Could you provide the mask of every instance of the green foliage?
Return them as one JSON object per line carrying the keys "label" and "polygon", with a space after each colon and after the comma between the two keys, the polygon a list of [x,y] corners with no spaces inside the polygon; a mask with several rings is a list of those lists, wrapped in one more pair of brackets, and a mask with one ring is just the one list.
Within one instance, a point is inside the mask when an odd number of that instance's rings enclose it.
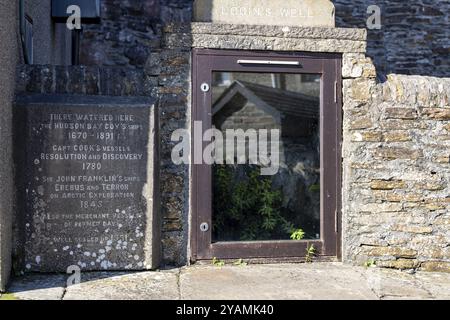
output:
{"label": "green foliage", "polygon": [[311,192],[320,192],[320,185],[318,184],[314,184],[310,186],[308,190]]}
{"label": "green foliage", "polygon": [[303,239],[305,235],[305,232],[301,229],[296,229],[298,230],[294,230],[294,233],[293,231],[290,237],[293,241],[294,240],[298,241]]}
{"label": "green foliage", "polygon": [[306,252],[305,261],[308,263],[312,262],[312,260],[315,255],[316,251],[314,247],[314,245],[311,245],[307,247]]}
{"label": "green foliage", "polygon": [[225,262],[221,260],[216,258],[215,256],[212,261],[212,264],[217,267],[223,267],[225,264]]}
{"label": "green foliage", "polygon": [[11,294],[7,293],[8,294],[0,294],[0,300],[20,300],[15,296],[13,295],[15,294]]}
{"label": "green foliage", "polygon": [[249,265],[242,259],[240,259],[236,261],[233,264],[233,265],[243,267]]}
{"label": "green foliage", "polygon": [[364,266],[368,268],[371,267],[375,267],[376,265],[376,261],[372,259],[367,261],[366,261],[364,265]]}
{"label": "green foliage", "polygon": [[[282,214],[282,194],[281,190],[273,190],[271,178],[260,175],[260,168],[256,167],[245,167],[242,172],[236,170],[235,167],[223,165],[216,165],[214,172],[214,219],[213,232],[220,237],[219,241],[228,240],[252,241],[255,240],[273,240],[275,236],[281,239],[286,239],[291,235],[297,231],[294,227]],[[238,180],[236,177],[237,174],[241,174]]]}

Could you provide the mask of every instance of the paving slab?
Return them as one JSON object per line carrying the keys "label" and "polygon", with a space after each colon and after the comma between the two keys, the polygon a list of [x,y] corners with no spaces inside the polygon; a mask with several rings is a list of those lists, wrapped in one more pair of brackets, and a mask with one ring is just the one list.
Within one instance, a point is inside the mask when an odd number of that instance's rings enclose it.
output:
{"label": "paving slab", "polygon": [[40,300],[174,300],[178,299],[189,300],[241,300],[245,299],[256,300],[356,300],[433,299],[450,299],[450,274],[423,272],[411,273],[388,269],[356,267],[339,263],[293,264],[229,266],[198,265],[176,269],[148,272],[127,273],[123,272],[98,272],[81,274],[81,283],[66,287],[68,275],[60,275],[32,274],[14,279],[6,295],[2,299]]}
{"label": "paving slab", "polygon": [[11,286],[8,289],[8,295],[19,300],[61,300],[64,294],[67,279],[67,275],[33,274],[28,275],[13,279]]}
{"label": "paving slab", "polygon": [[226,267],[199,266],[183,269],[180,276],[181,299],[199,299],[240,300],[245,299],[264,300],[268,299],[299,300],[328,299],[339,300],[372,299],[377,299],[375,293],[370,289],[369,284],[360,272],[351,267],[340,264],[289,264],[285,265],[254,265],[247,267],[224,266]]}
{"label": "paving slab", "polygon": [[421,272],[416,274],[416,279],[418,279],[425,290],[427,290],[431,294],[434,299],[443,300],[450,300],[450,274],[446,273],[426,272]]}
{"label": "paving slab", "polygon": [[83,275],[80,284],[67,287],[63,300],[174,300],[179,298],[178,285],[178,270],[172,271],[150,272],[144,272],[128,274],[122,273],[92,273]]}
{"label": "paving slab", "polygon": [[416,299],[423,300],[432,299],[433,297],[429,291],[425,289],[421,281],[415,277],[417,275],[396,270],[373,268],[364,269],[364,275],[370,287],[377,295],[381,299],[386,300],[407,299],[418,300]]}

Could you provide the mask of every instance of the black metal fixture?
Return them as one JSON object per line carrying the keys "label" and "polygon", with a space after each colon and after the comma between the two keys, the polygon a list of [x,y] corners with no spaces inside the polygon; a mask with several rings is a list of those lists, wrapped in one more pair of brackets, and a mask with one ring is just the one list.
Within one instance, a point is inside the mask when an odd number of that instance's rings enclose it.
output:
{"label": "black metal fixture", "polygon": [[67,19],[71,16],[71,13],[67,13],[67,7],[74,5],[78,6],[81,10],[81,22],[85,24],[95,24],[100,22],[100,0],[52,0],[52,17],[55,22],[62,23],[66,23]]}
{"label": "black metal fixture", "polygon": [[[100,0],[52,0],[52,19],[57,23],[67,23],[68,18],[72,15],[71,11],[67,12],[69,7],[74,5],[80,7],[80,12],[81,24],[96,24],[100,23],[101,13],[101,5]],[[72,29],[72,65],[79,65],[80,40],[82,32],[82,29]]]}

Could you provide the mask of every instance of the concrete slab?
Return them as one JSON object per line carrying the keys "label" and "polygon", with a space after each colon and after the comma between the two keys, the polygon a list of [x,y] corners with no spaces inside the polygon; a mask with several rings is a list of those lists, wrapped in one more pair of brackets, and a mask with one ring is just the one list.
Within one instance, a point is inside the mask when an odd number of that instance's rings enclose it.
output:
{"label": "concrete slab", "polygon": [[416,279],[421,282],[422,287],[430,293],[434,299],[443,300],[450,300],[450,275],[446,273],[435,273],[421,272],[416,274]]}
{"label": "concrete slab", "polygon": [[450,299],[450,274],[420,272],[413,274],[387,269],[355,267],[338,263],[314,263],[310,264],[288,264],[266,265],[230,266],[217,267],[212,265],[199,265],[177,269],[150,272],[128,273],[121,272],[81,273],[81,284],[66,287],[67,275],[30,275],[14,279],[6,297],[27,300],[50,300],[54,299],[73,300],[196,300],[240,300],[244,299],[257,300],[270,300],[274,299],[287,300],[333,300],[424,299]]}
{"label": "concrete slab", "polygon": [[147,272],[127,274],[121,273],[95,273],[83,275],[81,284],[68,287],[64,296],[64,300],[174,300],[179,298],[178,285],[178,270],[173,271]]}
{"label": "concrete slab", "polygon": [[180,276],[181,299],[218,299],[233,300],[252,299],[259,300],[272,299],[295,300],[332,299],[342,300],[347,299],[377,299],[376,295],[370,290],[369,285],[361,273],[351,267],[338,264],[290,264],[286,265],[254,265],[247,267],[236,267],[228,266],[224,267],[200,266],[183,269]]}
{"label": "concrete slab", "polygon": [[8,290],[8,294],[17,299],[22,300],[61,300],[64,294],[67,276],[63,275],[31,274],[23,277],[13,279],[12,283]]}
{"label": "concrete slab", "polygon": [[407,299],[420,300],[433,298],[429,291],[426,290],[414,274],[403,272],[396,270],[371,268],[364,270],[364,275],[371,289],[376,293],[379,298],[384,300]]}

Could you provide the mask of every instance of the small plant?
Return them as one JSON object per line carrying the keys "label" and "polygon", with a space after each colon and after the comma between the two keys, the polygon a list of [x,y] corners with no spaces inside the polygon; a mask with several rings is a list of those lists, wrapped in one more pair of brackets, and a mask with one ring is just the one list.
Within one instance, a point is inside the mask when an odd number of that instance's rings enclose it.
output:
{"label": "small plant", "polygon": [[216,258],[215,256],[212,261],[212,264],[217,267],[221,267],[225,265],[225,262],[221,260]]}
{"label": "small plant", "polygon": [[305,235],[305,232],[301,229],[296,229],[298,230],[294,230],[290,236],[291,239],[294,240],[299,241],[303,239]]}
{"label": "small plant", "polygon": [[364,265],[366,268],[375,267],[376,265],[376,264],[375,260],[371,259],[367,261],[366,261]]}
{"label": "small plant", "polygon": [[240,259],[236,261],[233,264],[233,265],[243,267],[249,265],[242,259]]}
{"label": "small plant", "polygon": [[320,189],[320,184],[314,184],[312,185],[308,188],[309,192],[320,192],[321,188]]}
{"label": "small plant", "polygon": [[6,293],[8,294],[0,294],[0,300],[20,300],[15,296],[13,295],[15,294]]}
{"label": "small plant", "polygon": [[315,255],[316,251],[314,247],[314,245],[311,245],[307,247],[306,251],[305,262],[310,263],[312,262],[312,260]]}

